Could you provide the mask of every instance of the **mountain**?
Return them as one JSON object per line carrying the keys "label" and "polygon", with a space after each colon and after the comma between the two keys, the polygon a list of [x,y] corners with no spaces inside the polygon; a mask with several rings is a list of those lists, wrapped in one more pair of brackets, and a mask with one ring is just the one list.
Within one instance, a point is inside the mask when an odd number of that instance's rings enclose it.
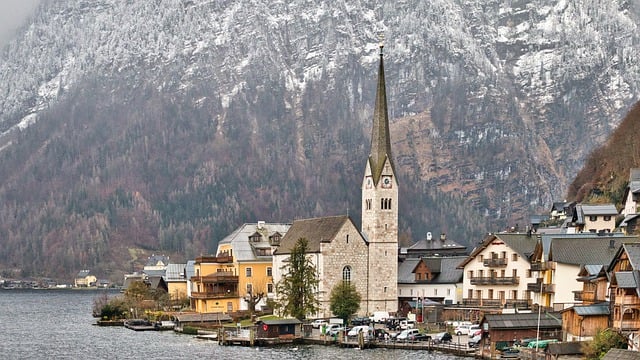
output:
{"label": "mountain", "polygon": [[639,6],[633,1],[467,0],[345,2],[237,0],[60,1],[42,3],[17,36],[3,48],[0,62],[0,276],[47,276],[68,279],[81,268],[120,281],[123,272],[138,269],[150,253],[164,253],[179,261],[215,251],[217,242],[243,222],[267,221],[288,222],[298,218],[348,213],[360,223],[360,185],[369,146],[380,35],[384,35],[385,65],[394,154],[400,175],[400,243],[408,245],[432,231],[472,246],[487,232],[517,225],[524,228],[531,213],[546,211],[553,201],[565,197],[568,183],[594,147],[601,145],[639,97],[640,69]]}

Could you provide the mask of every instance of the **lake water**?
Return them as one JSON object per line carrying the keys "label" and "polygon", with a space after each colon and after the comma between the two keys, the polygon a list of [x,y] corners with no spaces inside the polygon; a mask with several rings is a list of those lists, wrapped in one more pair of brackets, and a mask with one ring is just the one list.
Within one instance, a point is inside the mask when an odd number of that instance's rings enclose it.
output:
{"label": "lake water", "polygon": [[[393,359],[450,360],[463,358],[425,351],[392,349],[368,349],[362,350],[316,345],[302,345],[267,348],[258,348],[231,346],[220,346],[214,341],[197,339],[190,335],[177,334],[172,331],[160,331],[137,332],[121,327],[95,327],[95,320],[91,314],[94,299],[105,290],[0,290],[0,358],[5,359],[211,359],[277,359],[281,360],[298,359],[372,359],[389,360]],[[118,293],[108,292],[114,296]]]}

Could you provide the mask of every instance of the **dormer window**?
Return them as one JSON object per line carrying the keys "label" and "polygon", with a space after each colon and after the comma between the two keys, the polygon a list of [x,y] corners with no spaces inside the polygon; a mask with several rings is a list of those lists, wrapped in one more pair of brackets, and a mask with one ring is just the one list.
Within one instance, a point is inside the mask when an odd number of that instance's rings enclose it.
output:
{"label": "dormer window", "polygon": [[249,236],[249,241],[252,242],[260,242],[262,237],[262,235],[260,233],[256,232],[255,233]]}
{"label": "dormer window", "polygon": [[279,232],[275,232],[275,233],[270,236],[269,235],[269,240],[270,244],[274,246],[278,246],[279,245],[282,238],[282,236]]}

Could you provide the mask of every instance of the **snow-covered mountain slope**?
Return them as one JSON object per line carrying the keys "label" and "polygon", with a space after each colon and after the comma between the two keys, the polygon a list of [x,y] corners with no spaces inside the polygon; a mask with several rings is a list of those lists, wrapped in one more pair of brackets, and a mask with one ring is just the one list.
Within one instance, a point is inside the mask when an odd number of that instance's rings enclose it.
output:
{"label": "snow-covered mountain slope", "polygon": [[[448,193],[456,201],[469,201],[478,216],[488,222],[487,228],[526,223],[529,214],[546,210],[553,200],[559,200],[590,150],[602,142],[638,98],[640,78],[639,8],[635,1],[587,0],[566,1],[534,0],[333,1],[302,0],[282,1],[244,0],[44,1],[21,33],[4,48],[0,60],[0,112],[1,148],[7,149],[18,129],[39,124],[42,114],[63,101],[75,101],[88,82],[99,81],[114,99],[146,87],[183,106],[210,113],[216,144],[245,141],[256,148],[274,149],[268,160],[273,167],[286,169],[305,186],[302,193],[311,196],[325,173],[357,180],[368,146],[367,142],[372,110],[379,42],[383,36],[388,96],[395,152],[408,198],[433,198]],[[422,209],[403,200],[406,215],[403,226],[416,236],[427,231],[456,231],[451,219],[461,216],[454,210],[440,211],[427,204]],[[293,214],[323,215],[339,200],[328,198]],[[358,188],[347,191],[351,210],[358,207]],[[278,184],[267,181],[246,186],[278,191]],[[265,128],[273,129],[278,145],[259,136]],[[128,112],[153,113],[153,108],[140,108]],[[220,166],[225,155],[215,159]],[[119,108],[128,109],[125,100]]]}

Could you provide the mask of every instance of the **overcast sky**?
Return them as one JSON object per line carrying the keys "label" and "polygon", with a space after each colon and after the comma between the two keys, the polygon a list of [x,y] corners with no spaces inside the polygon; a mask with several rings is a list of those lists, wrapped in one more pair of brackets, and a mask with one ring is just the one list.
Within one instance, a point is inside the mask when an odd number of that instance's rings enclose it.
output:
{"label": "overcast sky", "polygon": [[28,16],[32,13],[36,6],[41,0],[0,0],[0,47],[4,46],[13,36],[16,29],[21,26]]}

